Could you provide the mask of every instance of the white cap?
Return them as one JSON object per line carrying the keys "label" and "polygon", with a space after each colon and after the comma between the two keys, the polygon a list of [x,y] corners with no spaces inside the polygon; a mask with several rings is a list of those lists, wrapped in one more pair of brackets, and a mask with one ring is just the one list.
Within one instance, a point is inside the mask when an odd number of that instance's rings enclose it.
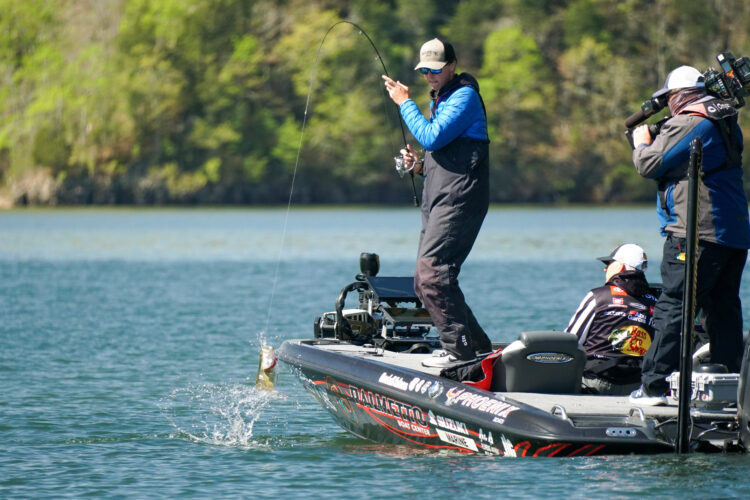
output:
{"label": "white cap", "polygon": [[597,258],[601,261],[608,265],[615,261],[626,265],[634,269],[644,271],[647,267],[647,256],[644,250],[636,244],[628,243],[617,247],[607,256]]}
{"label": "white cap", "polygon": [[664,87],[653,93],[651,97],[658,97],[668,93],[673,90],[685,88],[701,87],[705,87],[704,78],[703,74],[695,68],[690,66],[680,66],[669,73],[665,81]]}
{"label": "white cap", "polygon": [[456,60],[455,52],[453,47],[450,43],[444,42],[435,38],[423,44],[420,50],[420,60],[418,64],[414,69],[426,68],[438,70],[451,63]]}

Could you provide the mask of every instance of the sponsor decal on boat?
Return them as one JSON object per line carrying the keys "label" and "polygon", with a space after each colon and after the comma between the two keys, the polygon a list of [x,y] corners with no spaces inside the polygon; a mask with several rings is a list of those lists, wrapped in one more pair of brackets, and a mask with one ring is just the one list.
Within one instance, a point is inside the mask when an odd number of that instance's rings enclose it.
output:
{"label": "sponsor decal on boat", "polygon": [[[336,395],[338,397],[335,398],[337,406],[334,410],[334,412],[340,415],[356,425],[358,422],[358,417],[354,405],[346,396],[345,391],[345,387],[341,387],[335,384],[331,384],[330,386],[331,393]],[[323,390],[323,397],[328,398]]]}
{"label": "sponsor decal on boat", "polygon": [[473,439],[469,438],[465,436],[458,435],[438,428],[436,431],[438,435],[441,440],[455,446],[471,450],[471,451],[478,452],[477,446]]}
{"label": "sponsor decal on boat", "polygon": [[[531,441],[520,441],[515,444],[503,434],[495,434],[480,427],[476,432],[460,421],[425,411],[418,407],[354,385],[340,382],[329,377],[324,380],[305,379],[306,387],[319,402],[336,416],[347,420],[357,428],[367,422],[359,420],[366,415],[375,423],[412,444],[437,448],[459,448],[466,451],[488,455],[502,455],[510,457],[539,456],[589,456],[599,454],[606,446],[602,444],[581,444],[574,447],[571,443],[562,442],[546,443],[535,443]],[[452,388],[446,394],[446,405],[458,404],[496,415],[492,418],[493,422],[504,423],[506,416],[520,409],[504,401],[502,395],[495,399],[472,393],[462,388]],[[635,429],[624,427],[611,427],[606,429],[607,436],[632,438],[639,436]],[[438,445],[437,439],[446,445]],[[351,427],[343,424],[347,430]]]}
{"label": "sponsor decal on boat", "polygon": [[317,390],[316,393],[320,396],[320,400],[327,409],[333,413],[337,413],[338,409],[337,405],[334,404],[329,398],[326,392],[321,390]]}
{"label": "sponsor decal on boat", "polygon": [[438,397],[443,391],[443,386],[442,384],[438,382],[434,382],[429,388],[427,392],[428,392],[428,396],[434,399]]}
{"label": "sponsor decal on boat", "polygon": [[569,355],[565,353],[551,352],[541,352],[537,353],[533,353],[526,356],[529,361],[546,364],[560,364],[567,363],[573,360],[573,356]]}
{"label": "sponsor decal on boat", "polygon": [[479,442],[479,446],[484,453],[488,455],[500,455],[501,453],[499,449],[494,446],[494,438],[491,432],[486,432],[481,428],[479,428],[478,435]]}
{"label": "sponsor decal on boat", "polygon": [[431,435],[426,413],[419,407],[402,402],[376,392],[366,390],[350,384],[347,391],[342,391],[346,397],[355,403],[365,408],[375,412],[380,416],[393,419],[400,428],[424,435]]}
{"label": "sponsor decal on boat", "polygon": [[440,383],[422,379],[419,377],[414,377],[408,384],[407,389],[412,392],[424,394],[429,393],[428,395],[433,399],[442,393],[443,389],[442,385]]}
{"label": "sponsor decal on boat", "polygon": [[446,392],[446,397],[445,402],[446,406],[458,405],[471,408],[490,415],[504,419],[513,412],[519,410],[519,408],[506,402],[490,397],[470,392],[465,389],[453,387]]}
{"label": "sponsor decal on boat", "polygon": [[408,390],[418,393],[422,391],[422,393],[426,392],[426,389],[422,390],[425,386],[430,384],[419,377],[415,377],[409,382],[408,386]]}
{"label": "sponsor decal on boat", "polygon": [[428,413],[429,422],[434,426],[439,427],[464,434],[468,435],[469,433],[466,425],[462,422],[438,415],[436,415],[430,410]]}
{"label": "sponsor decal on boat", "polygon": [[490,444],[494,444],[494,439],[492,433],[490,432],[485,433],[482,428],[480,428],[478,434],[479,440],[483,442],[486,442]]}
{"label": "sponsor decal on boat", "polygon": [[510,440],[503,435],[501,435],[501,440],[505,457],[516,457],[517,455],[514,446]]}
{"label": "sponsor decal on boat", "polygon": [[500,455],[500,451],[497,447],[490,445],[486,443],[479,443],[480,448],[484,451],[486,455]]}
{"label": "sponsor decal on boat", "polygon": [[408,383],[399,376],[383,372],[380,376],[378,382],[382,384],[402,390],[406,391],[408,387]]}

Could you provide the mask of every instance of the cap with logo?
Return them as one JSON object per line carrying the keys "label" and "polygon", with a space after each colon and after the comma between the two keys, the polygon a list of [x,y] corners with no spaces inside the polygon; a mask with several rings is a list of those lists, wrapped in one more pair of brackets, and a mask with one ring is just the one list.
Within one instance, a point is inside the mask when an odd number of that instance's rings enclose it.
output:
{"label": "cap with logo", "polygon": [[417,70],[421,68],[425,68],[437,70],[442,68],[446,65],[456,60],[455,53],[452,44],[439,40],[437,37],[423,44],[420,50],[420,60],[418,64],[414,69]]}
{"label": "cap with logo", "polygon": [[668,74],[663,87],[652,94],[652,97],[658,97],[666,94],[673,90],[686,88],[705,87],[704,78],[703,74],[695,68],[690,66],[680,66],[672,71]]}
{"label": "cap with logo", "polygon": [[634,269],[644,271],[647,267],[647,256],[644,250],[638,245],[630,243],[626,244],[623,244],[613,249],[609,256],[598,257],[599,260],[608,265],[615,261],[626,265]]}

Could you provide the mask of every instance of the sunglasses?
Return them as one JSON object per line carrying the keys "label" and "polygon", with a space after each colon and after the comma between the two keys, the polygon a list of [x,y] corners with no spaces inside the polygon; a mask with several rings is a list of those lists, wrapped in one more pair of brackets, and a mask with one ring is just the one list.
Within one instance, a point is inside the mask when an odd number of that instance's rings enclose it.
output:
{"label": "sunglasses", "polygon": [[423,68],[419,68],[418,71],[425,75],[429,73],[436,74],[440,74],[443,70],[443,68],[437,69]]}

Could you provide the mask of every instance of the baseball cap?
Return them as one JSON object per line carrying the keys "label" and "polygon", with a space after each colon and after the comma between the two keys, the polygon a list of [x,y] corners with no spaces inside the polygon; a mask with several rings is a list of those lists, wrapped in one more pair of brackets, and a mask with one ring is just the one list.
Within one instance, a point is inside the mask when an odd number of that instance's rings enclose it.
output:
{"label": "baseball cap", "polygon": [[666,94],[673,90],[685,88],[701,87],[705,87],[704,78],[703,74],[695,68],[690,66],[680,66],[669,73],[665,81],[664,87],[653,93],[652,97],[658,97]]}
{"label": "baseball cap", "polygon": [[414,69],[426,68],[435,70],[443,68],[446,65],[456,60],[455,52],[451,44],[440,40],[437,37],[423,44],[420,50],[420,59],[419,63]]}
{"label": "baseball cap", "polygon": [[644,250],[636,244],[629,243],[627,244],[623,244],[613,249],[609,256],[599,257],[597,259],[608,265],[616,261],[635,269],[643,271],[647,268],[647,256]]}

